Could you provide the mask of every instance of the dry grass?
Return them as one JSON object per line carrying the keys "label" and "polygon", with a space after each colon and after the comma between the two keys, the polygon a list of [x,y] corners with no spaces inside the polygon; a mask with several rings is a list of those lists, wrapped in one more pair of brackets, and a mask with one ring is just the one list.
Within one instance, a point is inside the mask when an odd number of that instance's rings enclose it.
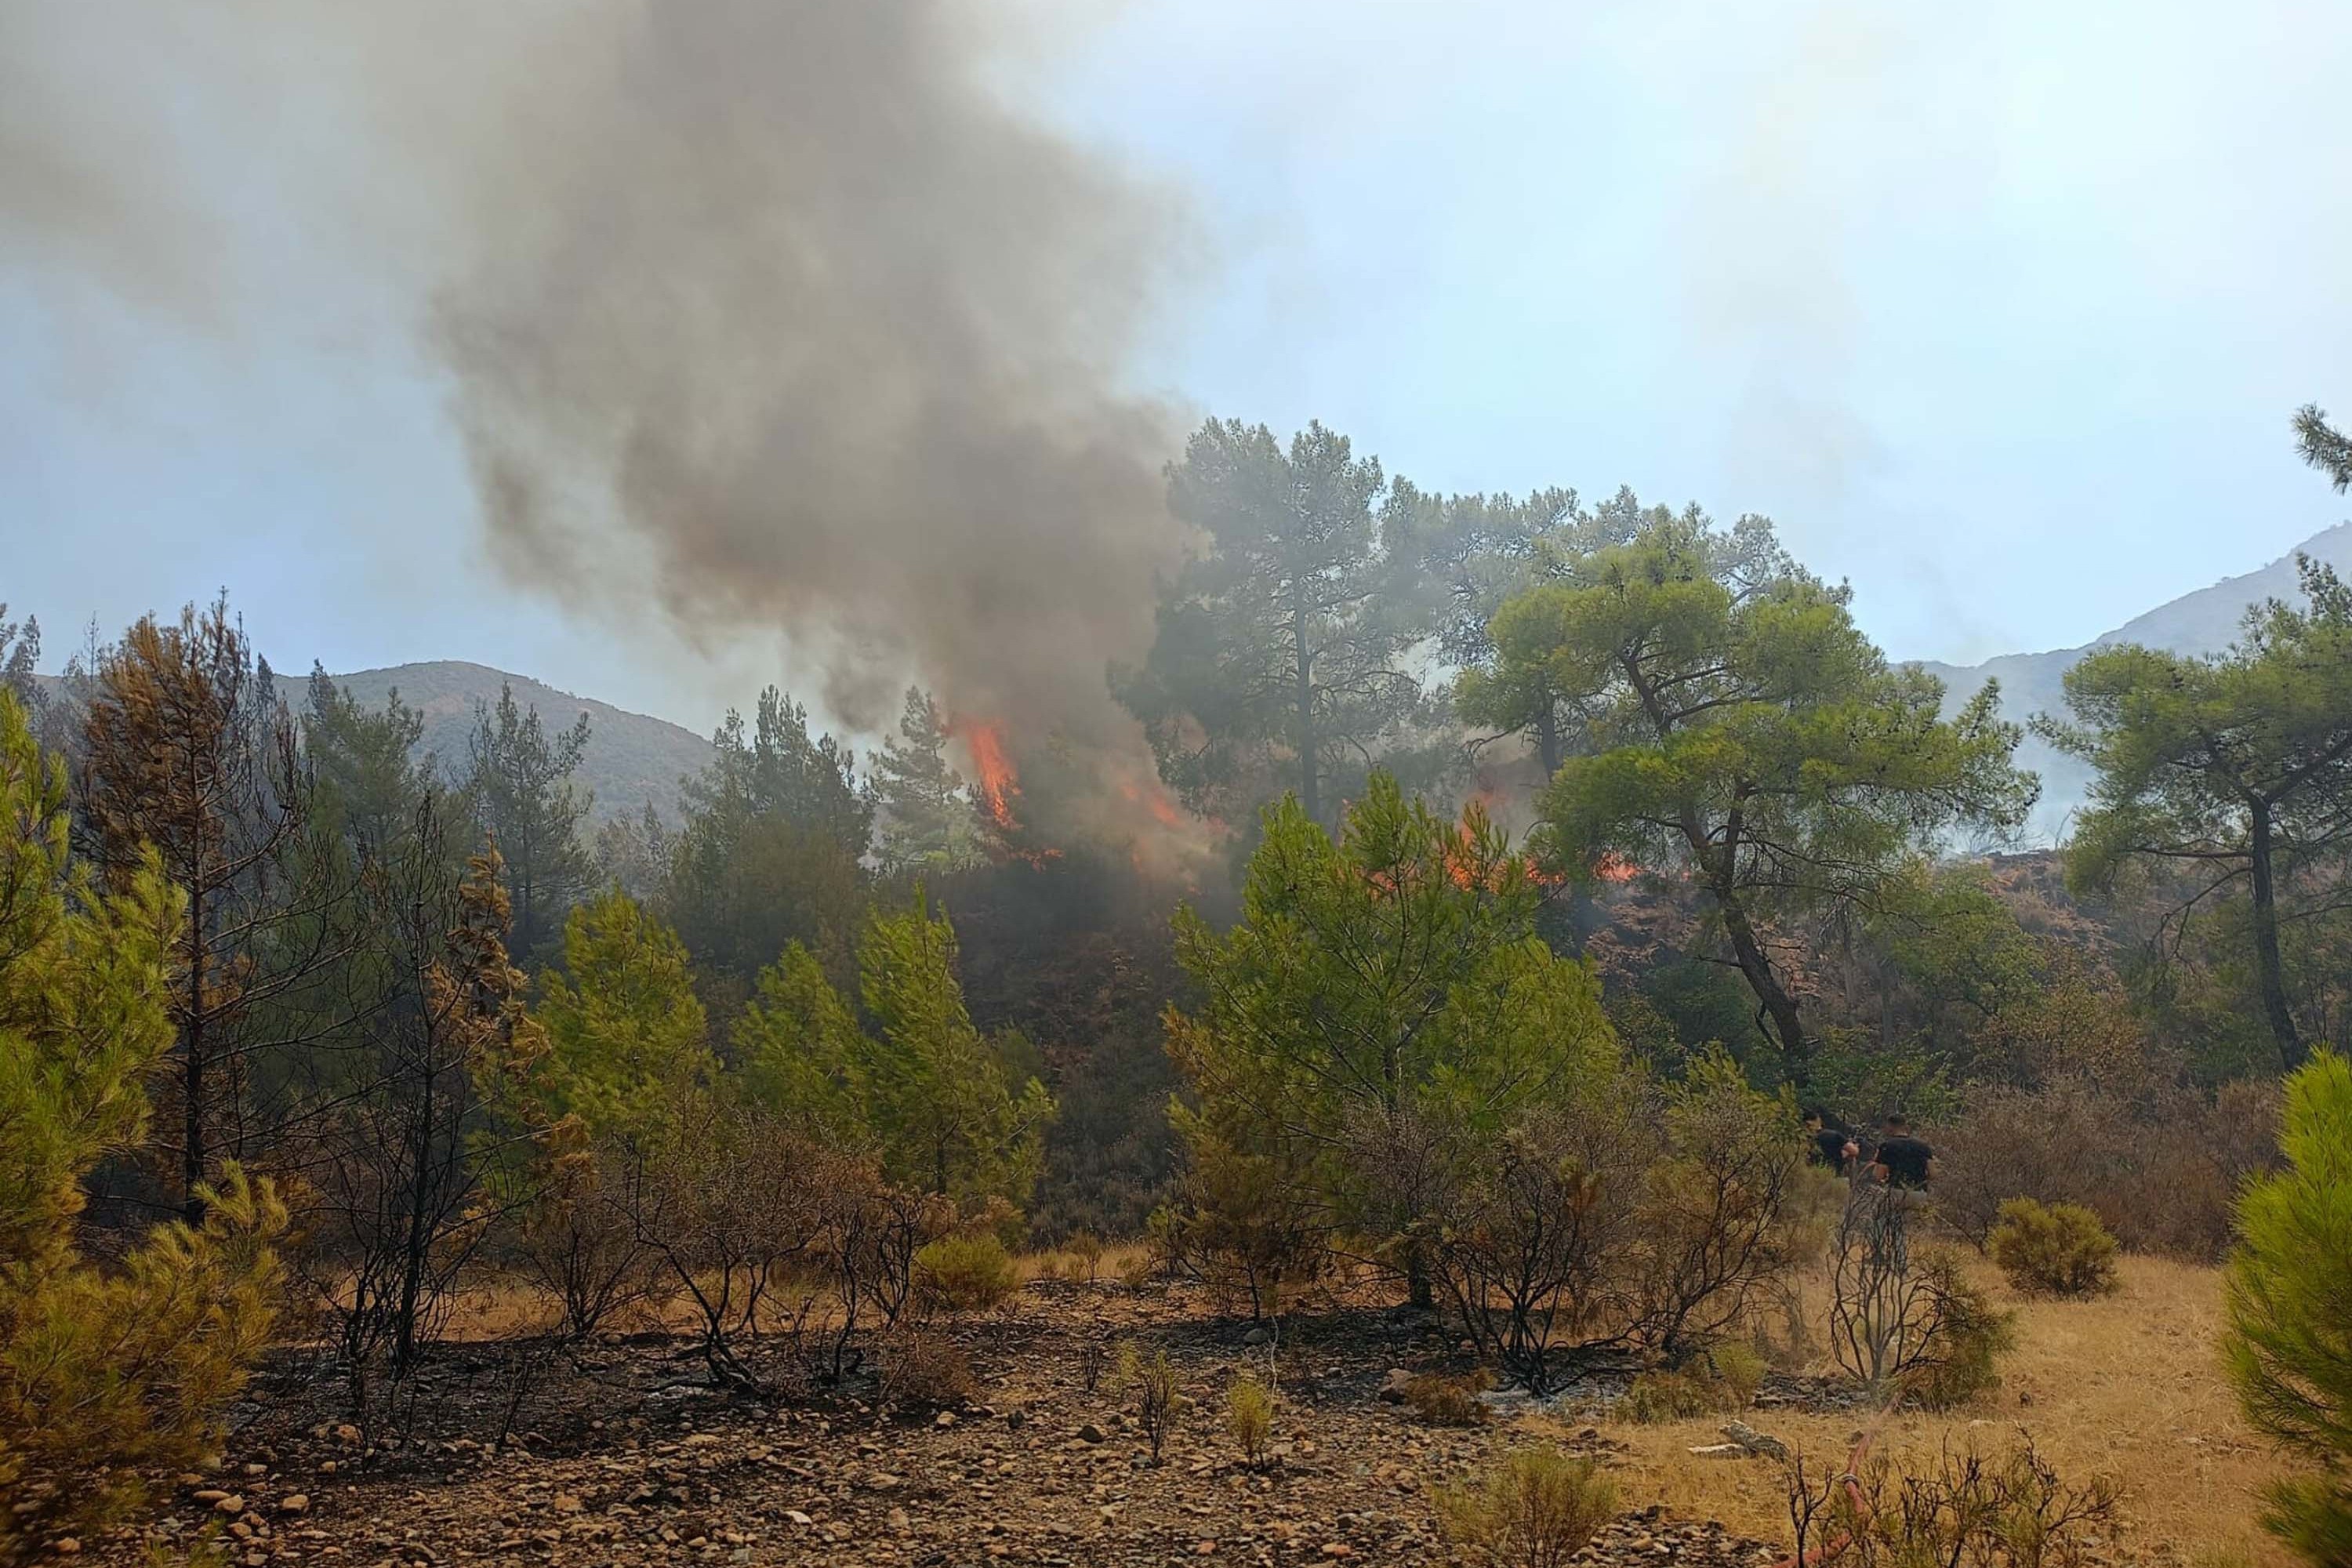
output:
{"label": "dry grass", "polygon": [[[2218,1270],[2148,1258],[2125,1258],[2116,1293],[2090,1302],[2028,1300],[2009,1289],[1987,1266],[1970,1265],[2003,1305],[2018,1309],[2018,1346],[2001,1363],[2003,1384],[1972,1404],[1939,1415],[1901,1414],[1881,1428],[1874,1450],[1896,1459],[1934,1455],[1943,1444],[2003,1447],[2023,1427],[2064,1476],[2076,1481],[2102,1472],[2120,1483],[2134,1556],[2168,1555],[2188,1563],[2238,1563],[2286,1568],[2291,1559],[2253,1523],[2261,1485],[2280,1472],[2279,1460],[2241,1421],[2216,1349],[2222,1319]],[[1663,1501],[1685,1517],[1711,1518],[1767,1540],[1785,1539],[1787,1525],[1780,1469],[1772,1464],[1695,1458],[1688,1447],[1717,1440],[1718,1416],[1645,1426],[1620,1424],[1611,1433],[1632,1445],[1620,1489],[1629,1499]],[[1854,1416],[1793,1415],[1773,1410],[1752,1417],[1754,1424],[1811,1456],[1842,1466],[1857,1426]]]}

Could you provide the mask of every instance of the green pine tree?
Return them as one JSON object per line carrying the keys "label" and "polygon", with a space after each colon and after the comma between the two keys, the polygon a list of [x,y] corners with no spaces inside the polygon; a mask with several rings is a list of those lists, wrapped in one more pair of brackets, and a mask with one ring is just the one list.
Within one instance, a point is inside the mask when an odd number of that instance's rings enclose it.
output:
{"label": "green pine tree", "polygon": [[539,1016],[549,1047],[540,1076],[553,1115],[576,1115],[592,1132],[643,1145],[655,1143],[675,1129],[680,1109],[693,1091],[709,1082],[717,1068],[708,1044],[706,1010],[695,993],[687,951],[676,934],[616,889],[574,908],[564,925],[564,970],[544,975]]}
{"label": "green pine tree", "polygon": [[219,1412],[237,1392],[272,1331],[281,1275],[273,1243],[286,1227],[287,1212],[267,1182],[251,1182],[232,1163],[205,1190],[202,1220],[163,1224],[112,1268],[85,1260],[75,1244],[86,1174],[102,1157],[137,1148],[148,1123],[145,1081],[173,1046],[166,976],[185,907],[151,850],[135,870],[121,866],[103,894],[68,852],[64,766],[35,744],[26,711],[12,693],[0,691],[0,1555],[21,1548],[26,1536],[90,1516],[135,1490],[138,1468],[190,1463],[215,1436]]}
{"label": "green pine tree", "polygon": [[2281,1145],[2289,1164],[2284,1171],[2255,1180],[2237,1206],[2240,1245],[2229,1263],[2227,1361],[2249,1422],[2310,1466],[2309,1472],[2275,1482],[2264,1523],[2312,1563],[2331,1568],[2352,1561],[2352,1062],[2322,1051],[2288,1079]]}

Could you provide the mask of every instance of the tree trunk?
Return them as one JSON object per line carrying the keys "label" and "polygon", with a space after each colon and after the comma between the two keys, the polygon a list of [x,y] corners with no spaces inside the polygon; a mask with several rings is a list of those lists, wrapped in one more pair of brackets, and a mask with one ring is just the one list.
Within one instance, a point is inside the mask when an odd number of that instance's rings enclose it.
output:
{"label": "tree trunk", "polygon": [[1773,1026],[1778,1046],[1791,1079],[1801,1092],[1807,1088],[1810,1066],[1810,1049],[1795,1001],[1780,984],[1737,895],[1727,889],[1717,885],[1709,889],[1722,913],[1738,967]]}
{"label": "tree trunk", "polygon": [[2293,1072],[2307,1058],[2287,1002],[2279,945],[2272,855],[2273,824],[2269,802],[2258,799],[2250,802],[2250,840],[2254,939],[2263,1009],[2285,1069]]}
{"label": "tree trunk", "polygon": [[1536,723],[1538,757],[1546,784],[1559,772],[1563,761],[1557,718],[1548,696],[1538,710]]}
{"label": "tree trunk", "polygon": [[205,1024],[207,952],[204,930],[204,889],[200,876],[191,879],[189,910],[188,1014],[183,1028],[182,1048],[184,1218],[191,1226],[201,1226],[206,1208],[199,1190],[205,1179],[206,1155],[203,1099],[205,1085]]}
{"label": "tree trunk", "polygon": [[1317,741],[1314,723],[1311,659],[1307,636],[1307,619],[1303,598],[1294,596],[1293,619],[1295,695],[1298,716],[1297,740],[1301,805],[1311,820],[1321,822],[1318,772]]}

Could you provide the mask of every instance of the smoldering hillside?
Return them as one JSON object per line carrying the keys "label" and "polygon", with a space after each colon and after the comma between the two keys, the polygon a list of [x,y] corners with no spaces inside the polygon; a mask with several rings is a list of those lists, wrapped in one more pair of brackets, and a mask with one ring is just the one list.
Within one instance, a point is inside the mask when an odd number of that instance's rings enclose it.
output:
{"label": "smoldering hillside", "polygon": [[824,706],[853,726],[886,729],[909,680],[932,687],[949,711],[1121,780],[1150,776],[1149,752],[1105,693],[1104,666],[1149,646],[1155,576],[1178,556],[1158,470],[1178,445],[1181,416],[1122,379],[1185,228],[1172,198],[1046,132],[985,77],[1013,25],[945,0],[591,0],[499,9],[434,0],[389,14],[304,0],[256,0],[171,16],[127,0],[71,8],[0,0],[12,61],[0,68],[0,205],[16,254],[95,279],[133,308],[261,331],[310,301],[275,287],[282,253],[257,254],[222,187],[263,189],[285,213],[304,270],[357,277],[447,377],[451,419],[473,469],[489,556],[513,581],[624,627],[650,614],[703,647],[779,633],[822,672]]}

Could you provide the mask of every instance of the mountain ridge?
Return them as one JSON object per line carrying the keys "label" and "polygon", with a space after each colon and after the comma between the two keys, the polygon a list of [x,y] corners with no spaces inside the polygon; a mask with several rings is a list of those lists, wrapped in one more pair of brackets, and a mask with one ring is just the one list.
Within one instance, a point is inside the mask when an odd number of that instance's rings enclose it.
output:
{"label": "mountain ridge", "polygon": [[[2088,652],[2122,644],[2137,644],[2189,655],[2218,654],[2236,640],[2246,609],[2273,598],[2292,599],[2299,594],[2294,559],[2302,554],[2352,574],[2352,521],[2322,531],[2263,566],[2166,601],[2079,647],[1997,656],[1969,666],[1927,659],[1906,660],[1944,680],[1948,713],[1971,698],[1990,679],[1999,679],[2001,716],[2021,724],[2037,713],[2063,714],[2063,674]],[[2063,837],[2068,820],[2084,799],[2091,779],[2090,769],[2029,734],[2019,748],[2018,761],[2042,777],[2043,794],[2030,829],[2037,838],[2053,841]]]}

